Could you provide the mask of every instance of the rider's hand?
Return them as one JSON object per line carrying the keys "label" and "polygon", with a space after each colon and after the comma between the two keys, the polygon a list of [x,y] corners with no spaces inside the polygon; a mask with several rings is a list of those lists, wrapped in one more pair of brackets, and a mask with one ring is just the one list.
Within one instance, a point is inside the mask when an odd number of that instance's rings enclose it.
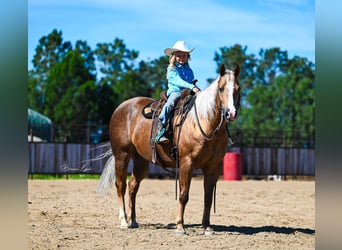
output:
{"label": "rider's hand", "polygon": [[195,87],[191,90],[194,92],[195,92],[195,93],[200,91],[201,90],[197,87]]}

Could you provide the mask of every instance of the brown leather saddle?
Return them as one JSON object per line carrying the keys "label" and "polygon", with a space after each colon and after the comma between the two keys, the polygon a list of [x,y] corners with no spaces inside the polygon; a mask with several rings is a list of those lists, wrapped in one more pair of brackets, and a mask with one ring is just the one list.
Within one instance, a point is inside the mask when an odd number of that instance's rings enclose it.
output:
{"label": "brown leather saddle", "polygon": [[[148,119],[153,119],[152,124],[150,136],[150,143],[153,150],[152,163],[158,163],[161,165],[174,165],[176,156],[176,146],[174,142],[173,133],[173,129],[177,126],[182,126],[187,114],[190,110],[192,106],[195,99],[194,92],[189,89],[184,89],[181,94],[181,96],[177,102],[174,109],[173,114],[171,114],[168,122],[167,123],[166,132],[169,139],[169,143],[157,144],[155,143],[155,139],[157,131],[158,122],[158,118],[161,111],[167,100],[166,91],[162,91],[160,94],[160,100],[153,101],[145,106],[142,111],[143,116]],[[173,118],[177,115],[181,115],[181,119],[177,119],[177,123],[176,125]]]}

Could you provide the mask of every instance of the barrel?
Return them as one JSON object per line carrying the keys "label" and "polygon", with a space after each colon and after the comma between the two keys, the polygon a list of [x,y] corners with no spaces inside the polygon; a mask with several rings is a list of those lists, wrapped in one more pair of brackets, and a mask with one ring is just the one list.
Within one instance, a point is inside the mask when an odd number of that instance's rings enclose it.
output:
{"label": "barrel", "polygon": [[230,181],[233,180],[241,180],[242,174],[242,157],[240,153],[232,152],[227,152],[224,157],[223,164],[223,179],[226,180]]}

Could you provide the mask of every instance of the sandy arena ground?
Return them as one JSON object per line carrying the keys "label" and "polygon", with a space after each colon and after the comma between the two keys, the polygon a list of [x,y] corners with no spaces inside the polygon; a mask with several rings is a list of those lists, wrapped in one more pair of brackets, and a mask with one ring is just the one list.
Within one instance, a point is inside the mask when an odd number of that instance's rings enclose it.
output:
{"label": "sandy arena ground", "polygon": [[178,203],[175,199],[175,180],[166,180],[146,179],[142,182],[137,199],[137,220],[140,225],[139,229],[120,229],[118,219],[118,204],[114,187],[109,196],[103,197],[96,195],[97,180],[28,180],[28,225],[29,249],[271,249],[315,249],[315,181],[227,181],[219,180],[217,187],[216,214],[212,209],[211,222],[216,234],[209,236],[205,236],[200,226],[203,207],[203,181],[199,178],[194,178],[191,185],[190,198],[185,213],[185,228],[188,234],[176,237],[174,229]]}

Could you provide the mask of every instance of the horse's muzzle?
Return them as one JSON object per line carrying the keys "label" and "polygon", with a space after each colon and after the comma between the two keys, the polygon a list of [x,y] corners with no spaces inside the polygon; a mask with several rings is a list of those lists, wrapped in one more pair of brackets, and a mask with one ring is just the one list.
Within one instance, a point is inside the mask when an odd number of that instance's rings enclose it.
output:
{"label": "horse's muzzle", "polygon": [[229,108],[225,113],[225,117],[226,121],[230,122],[235,120],[237,116],[237,111],[235,110],[232,112]]}

